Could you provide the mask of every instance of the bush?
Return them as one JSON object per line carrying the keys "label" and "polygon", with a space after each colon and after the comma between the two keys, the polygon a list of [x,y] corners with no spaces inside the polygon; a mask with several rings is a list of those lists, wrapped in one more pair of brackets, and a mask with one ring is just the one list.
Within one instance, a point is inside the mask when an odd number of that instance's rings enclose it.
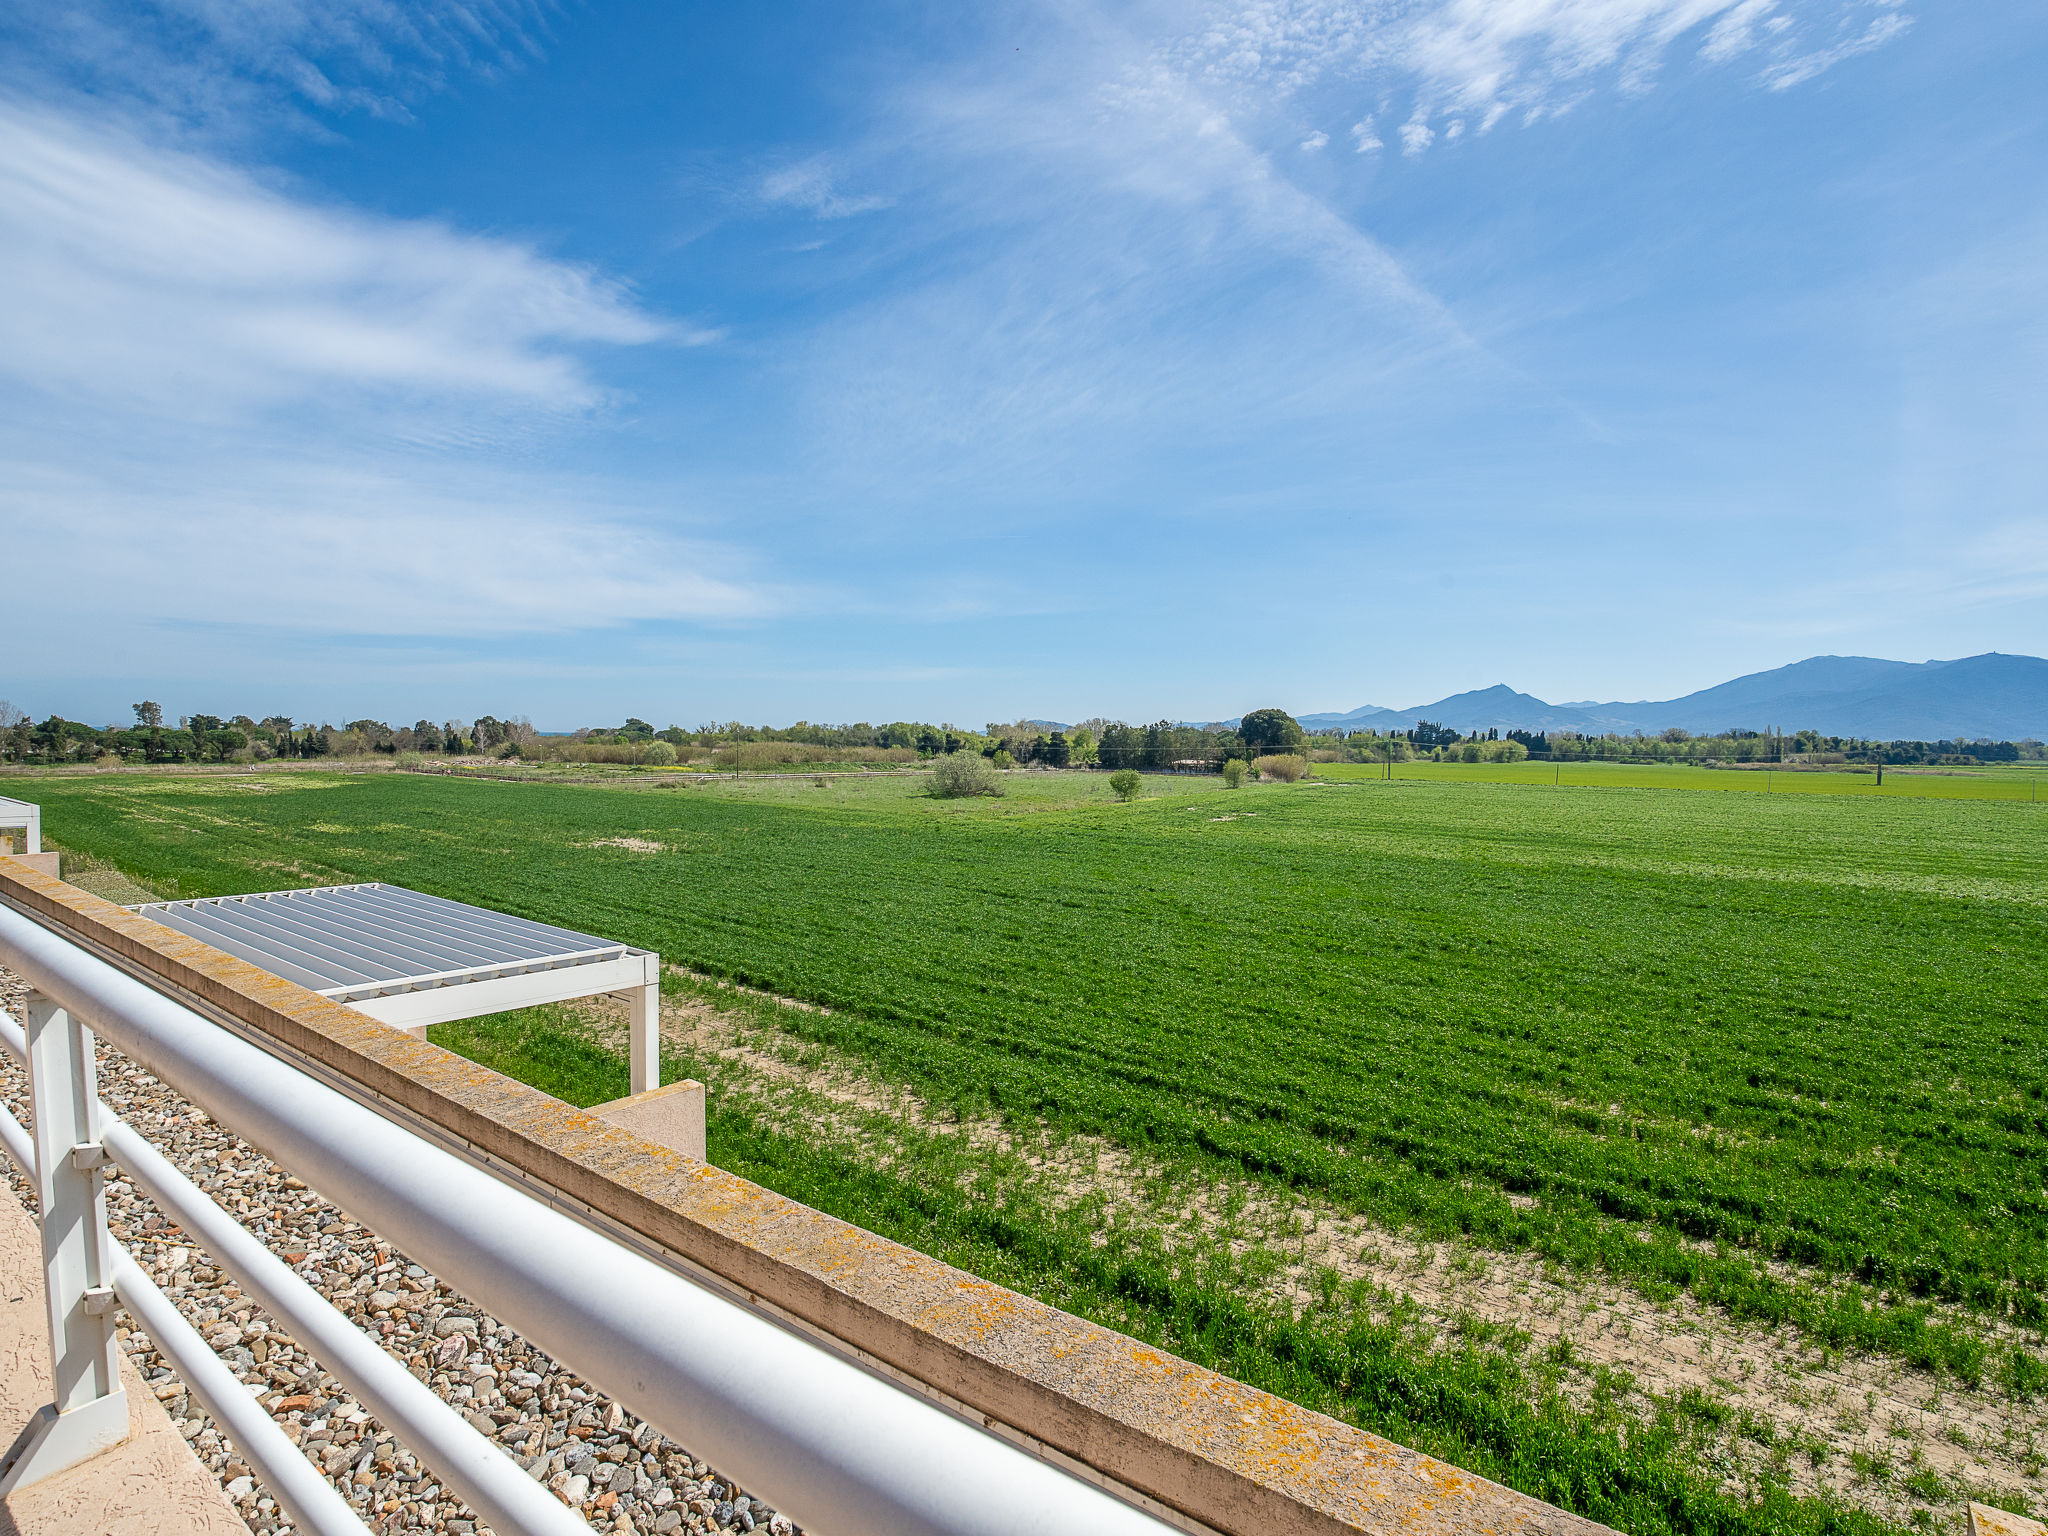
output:
{"label": "bush", "polygon": [[1270,754],[1255,759],[1251,767],[1262,777],[1268,777],[1289,783],[1297,781],[1306,774],[1308,767],[1307,759],[1298,754]]}
{"label": "bush", "polygon": [[666,767],[675,765],[679,756],[673,744],[665,740],[657,739],[647,745],[642,751],[642,761],[649,766]]}
{"label": "bush", "polygon": [[1468,743],[1458,750],[1461,761],[1474,764],[1481,762],[1484,756],[1481,746],[1476,743]]}
{"label": "bush", "polygon": [[1129,769],[1121,769],[1111,774],[1109,784],[1119,800],[1127,802],[1133,799],[1142,783],[1141,777],[1136,771]]}
{"label": "bush", "polygon": [[1242,758],[1230,758],[1223,764],[1222,777],[1227,788],[1236,789],[1241,787],[1245,779],[1247,770],[1245,762]]}
{"label": "bush", "polygon": [[933,761],[931,794],[938,797],[951,798],[978,796],[1001,796],[1004,792],[995,768],[988,760],[973,752],[962,751],[940,756]]}
{"label": "bush", "polygon": [[1014,757],[1005,749],[998,749],[989,760],[994,768],[998,770],[1007,770],[1014,766]]}

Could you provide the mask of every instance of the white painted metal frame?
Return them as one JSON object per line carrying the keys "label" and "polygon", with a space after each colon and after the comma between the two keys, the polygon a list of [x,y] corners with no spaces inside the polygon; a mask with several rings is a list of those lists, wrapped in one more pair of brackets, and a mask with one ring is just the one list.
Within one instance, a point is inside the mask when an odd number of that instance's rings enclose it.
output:
{"label": "white painted metal frame", "polygon": [[41,807],[37,804],[0,796],[0,831],[15,828],[24,828],[25,854],[41,853]]}
{"label": "white painted metal frame", "polygon": [[53,1402],[40,1408],[0,1464],[0,1497],[124,1441],[128,1435],[129,1410],[121,1384],[112,1305],[113,1246],[105,1221],[93,1035],[46,995],[31,991],[26,1004],[26,1029],[19,1053],[29,1071],[35,1104],[33,1159],[21,1166],[36,1184],[42,1220],[45,1290],[51,1341]]}
{"label": "white painted metal frame", "polygon": [[[296,1525],[319,1536],[365,1536],[366,1529],[336,1490],[304,1459],[276,1423],[121,1246],[113,1245],[113,1287],[119,1300],[214,1419],[244,1453]],[[0,1112],[0,1145],[24,1172],[33,1177],[37,1159],[29,1134],[11,1116]],[[12,1021],[0,1015],[0,1044],[25,1063],[28,1052],[22,1032]],[[10,1486],[26,1486],[62,1466],[9,1468]],[[99,1106],[102,1129],[113,1123],[111,1112]],[[57,1459],[46,1449],[44,1461]]]}
{"label": "white painted metal frame", "polygon": [[353,885],[138,905],[132,910],[417,1036],[435,1023],[583,997],[618,994],[630,1002],[629,1057],[630,1091],[637,1095],[659,1086],[659,956],[654,952],[384,883]]}
{"label": "white painted metal frame", "polygon": [[[858,1536],[1161,1536],[1173,1528],[993,1434],[777,1325],[477,1167],[120,970],[14,909],[0,904],[0,960],[126,1054],[233,1130],[315,1181],[323,1194],[511,1325],[553,1357],[807,1526]],[[318,1335],[286,1290],[258,1291],[270,1278],[220,1212],[206,1213],[153,1168],[139,1137],[102,1122],[109,1150],[195,1233],[316,1351],[345,1351],[348,1341]],[[500,1514],[459,1482],[457,1466],[434,1466],[503,1533],[563,1529],[525,1509]],[[546,1498],[497,1447],[489,1447],[515,1482]]]}

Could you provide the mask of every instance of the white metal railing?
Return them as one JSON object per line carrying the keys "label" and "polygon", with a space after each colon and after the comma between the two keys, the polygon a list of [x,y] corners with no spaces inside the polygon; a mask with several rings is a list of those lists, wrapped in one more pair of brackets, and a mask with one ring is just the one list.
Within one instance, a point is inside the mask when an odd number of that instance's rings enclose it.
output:
{"label": "white metal railing", "polygon": [[297,1522],[321,1533],[363,1528],[240,1384],[108,1235],[100,1182],[107,1161],[122,1168],[503,1536],[586,1530],[584,1523],[352,1324],[98,1101],[92,1069],[95,1032],[591,1383],[803,1524],[853,1536],[1166,1536],[1165,1523],[588,1227],[213,1022],[9,906],[0,906],[0,960],[33,987],[25,1036],[0,1028],[0,1042],[27,1061],[37,1120],[33,1148],[4,1114],[0,1138],[40,1191],[58,1398],[0,1479],[0,1491],[77,1462],[126,1434],[110,1313],[115,1298],[132,1310]]}

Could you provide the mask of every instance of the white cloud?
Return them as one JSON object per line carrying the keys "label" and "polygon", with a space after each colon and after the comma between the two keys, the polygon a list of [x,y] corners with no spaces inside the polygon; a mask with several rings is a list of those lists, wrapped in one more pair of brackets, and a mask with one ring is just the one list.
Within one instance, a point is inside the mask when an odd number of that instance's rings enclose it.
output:
{"label": "white cloud", "polygon": [[483,465],[378,458],[369,464],[317,457],[246,460],[234,454],[133,459],[98,466],[74,452],[59,466],[29,456],[20,442],[0,465],[0,524],[13,528],[15,557],[38,574],[37,592],[17,595],[14,614],[50,605],[42,621],[61,625],[61,610],[83,593],[118,591],[123,629],[212,622],[291,627],[306,635],[445,636],[563,632],[663,619],[737,619],[769,611],[779,601],[729,549],[664,528],[660,518],[598,499],[589,486]]}
{"label": "white cloud", "polygon": [[1429,147],[1435,138],[1435,132],[1428,124],[1426,109],[1418,105],[1415,115],[1400,127],[1399,134],[1403,144],[1403,154],[1410,156],[1419,155]]}
{"label": "white cloud", "polygon": [[1380,150],[1384,147],[1384,143],[1375,130],[1373,118],[1369,116],[1356,123],[1350,130],[1356,144],[1356,152],[1362,154]]}
{"label": "white cloud", "polygon": [[1911,16],[1893,12],[1878,16],[1859,34],[1813,52],[1781,58],[1764,71],[1762,79],[1772,90],[1785,90],[1801,84],[1846,59],[1871,51],[1905,32],[1911,24]]}
{"label": "white cloud", "polygon": [[[1784,89],[1901,34],[1909,21],[1891,0],[1217,0],[1201,23],[1164,48],[1161,56],[1194,80],[1230,92],[1250,111],[1307,94],[1395,88],[1411,92],[1419,124],[1426,128],[1439,113],[1478,115],[1477,132],[1486,132],[1511,111],[1528,123],[1568,110],[1604,82],[1627,94],[1649,90],[1678,39],[1707,27],[1699,53],[1708,64],[1721,64],[1760,46],[1770,55],[1756,79],[1772,89]],[[1817,47],[1807,40],[1823,36],[1834,40]]]}
{"label": "white cloud", "polygon": [[40,82],[62,73],[80,81],[96,99],[142,104],[193,127],[238,139],[279,117],[319,134],[324,117],[357,113],[402,120],[410,116],[409,103],[439,91],[457,76],[501,77],[538,58],[548,24],[540,6],[525,3],[476,5],[470,0],[296,0],[68,0],[63,6],[18,6],[1,26],[17,45],[0,50],[0,79],[37,69]]}
{"label": "white cloud", "polygon": [[970,484],[977,518],[1000,516],[1019,497],[1043,498],[1047,479],[1095,487],[1232,443],[1295,434],[1307,453],[1355,451],[1361,435],[1410,405],[1393,379],[1431,357],[1466,382],[1494,367],[1451,315],[1369,232],[1292,177],[1183,74],[1147,57],[1150,45],[1113,32],[1082,37],[1017,69],[909,93],[868,154],[887,161],[893,181],[916,188],[918,218],[887,221],[873,232],[895,266],[918,277],[824,325],[790,374],[802,380],[808,404],[802,432],[814,474],[856,481],[844,499],[872,506],[957,507]]}
{"label": "white cloud", "polygon": [[825,220],[845,218],[891,206],[892,200],[880,195],[850,195],[838,189],[832,168],[824,157],[815,157],[767,175],[760,184],[761,195],[769,202],[806,208]]}
{"label": "white cloud", "polygon": [[1300,148],[1305,151],[1312,152],[1319,151],[1327,146],[1329,142],[1329,135],[1319,130],[1311,133],[1301,141]]}
{"label": "white cloud", "polygon": [[1782,29],[1790,24],[1788,19],[1776,13],[1776,0],[1741,0],[1721,16],[1711,29],[1700,51],[1702,57],[1714,63],[1726,62],[1758,44],[1758,27]]}
{"label": "white cloud", "polygon": [[0,242],[9,252],[7,281],[0,285],[0,372],[41,393],[203,419],[285,406],[310,398],[466,400],[557,411],[588,409],[604,396],[576,355],[581,347],[707,339],[642,312],[622,286],[509,241],[468,236],[434,223],[379,219],[299,201],[215,160],[156,147],[51,114],[0,103]]}
{"label": "white cloud", "polygon": [[118,592],[118,626],[94,643],[143,646],[151,623],[248,619],[287,622],[308,636],[565,632],[649,618],[735,618],[764,610],[775,598],[716,542],[670,531],[676,516],[534,470],[529,457],[537,435],[556,436],[611,401],[586,357],[595,349],[706,339],[645,311],[620,284],[512,241],[313,203],[214,158],[143,143],[131,134],[0,101],[0,473],[0,526],[36,580],[15,597],[17,621],[58,625],[76,593]]}

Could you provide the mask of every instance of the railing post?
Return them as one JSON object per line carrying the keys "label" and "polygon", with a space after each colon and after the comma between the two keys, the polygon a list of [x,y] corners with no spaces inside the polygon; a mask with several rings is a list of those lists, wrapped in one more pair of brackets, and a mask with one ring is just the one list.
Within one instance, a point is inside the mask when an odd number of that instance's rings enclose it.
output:
{"label": "railing post", "polygon": [[128,1432],[128,1407],[121,1385],[114,1327],[113,1257],[100,1172],[107,1158],[99,1142],[94,1034],[47,997],[33,990],[27,997],[26,1039],[34,1116],[34,1142],[55,1400],[37,1411],[0,1464],[0,1497],[62,1470],[125,1440]]}

